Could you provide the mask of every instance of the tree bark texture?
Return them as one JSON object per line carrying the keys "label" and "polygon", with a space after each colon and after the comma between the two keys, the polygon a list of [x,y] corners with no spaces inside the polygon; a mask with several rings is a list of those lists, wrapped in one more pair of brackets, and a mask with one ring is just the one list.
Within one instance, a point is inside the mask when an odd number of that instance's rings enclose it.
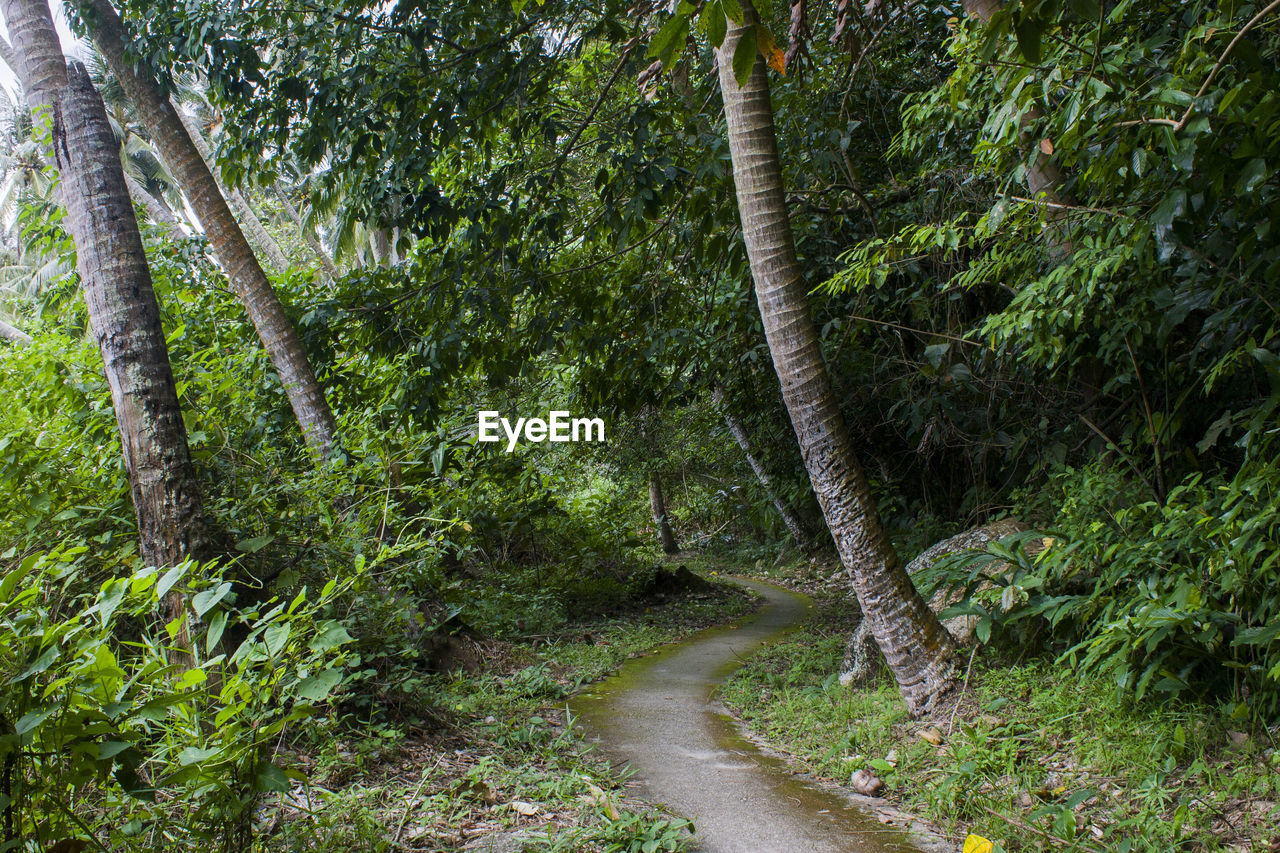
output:
{"label": "tree bark texture", "polygon": [[309,446],[322,458],[338,446],[335,420],[294,326],[227,203],[195,139],[183,124],[183,117],[161,90],[155,78],[143,68],[136,68],[126,59],[124,25],[108,0],[83,0],[79,6],[95,41],[152,138],[168,168],[204,228],[216,256],[255,327],[282,384]]}
{"label": "tree bark texture", "polygon": [[813,546],[812,538],[801,521],[792,508],[781,496],[776,487],[774,479],[753,451],[749,436],[742,422],[736,418],[730,409],[722,389],[718,387],[713,390],[713,400],[719,408],[726,424],[769,500],[775,507],[793,539],[800,549],[807,551]]}
{"label": "tree bark texture", "polygon": [[670,523],[661,484],[660,475],[656,472],[650,472],[648,481],[651,508],[660,544],[664,552],[668,554],[678,553],[679,547]]}
{"label": "tree bark texture", "polygon": [[[52,121],[49,161],[59,170],[69,229],[77,249],[77,264],[93,334],[101,352],[115,410],[139,531],[142,558],[152,566],[169,566],[201,553],[207,541],[201,498],[189,451],[155,293],[119,157],[119,149],[101,99],[82,64],[66,62],[45,0],[3,0],[2,6],[17,56],[18,73],[36,121]],[[172,616],[181,611],[181,599],[176,592],[166,603]]]}
{"label": "tree bark texture", "polygon": [[796,255],[786,204],[765,64],[758,54],[746,85],[738,86],[731,61],[737,44],[756,18],[752,5],[744,1],[745,22],[727,21],[728,33],[717,54],[738,206],[752,277],[771,355],[809,476],[842,561],[850,574],[861,609],[913,715],[923,714],[954,681],[953,641],[915,588],[886,535],[829,380]]}
{"label": "tree bark texture", "polygon": [[26,345],[32,343],[32,338],[28,334],[4,321],[0,320],[0,339],[19,345]]}
{"label": "tree bark texture", "polygon": [[185,233],[169,206],[154,196],[126,171],[125,179],[131,198],[145,210],[152,221],[167,228],[178,235]]}

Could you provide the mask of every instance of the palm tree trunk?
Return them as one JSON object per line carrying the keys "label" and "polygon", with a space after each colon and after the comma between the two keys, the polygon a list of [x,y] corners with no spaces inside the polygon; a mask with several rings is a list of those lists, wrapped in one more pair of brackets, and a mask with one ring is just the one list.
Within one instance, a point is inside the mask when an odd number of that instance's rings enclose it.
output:
{"label": "palm tree trunk", "polygon": [[22,346],[29,345],[32,341],[31,336],[6,322],[0,320],[0,339]]}
{"label": "palm tree trunk", "polygon": [[655,471],[651,471],[648,482],[652,514],[658,534],[659,542],[664,552],[668,554],[678,553],[679,547],[670,524],[660,480],[660,475]]}
{"label": "palm tree trunk", "polygon": [[168,206],[149,192],[135,179],[127,172],[123,172],[130,196],[137,203],[145,210],[152,221],[167,228],[176,234],[183,234],[184,232],[172,211]]}
{"label": "palm tree trunk", "polygon": [[298,211],[288,196],[280,187],[276,186],[273,191],[281,203],[286,214],[298,230],[304,241],[320,263],[326,277],[332,282],[340,277],[340,273],[329,254],[323,247],[315,236],[302,220]]}
{"label": "palm tree trunk", "polygon": [[[78,268],[93,333],[101,352],[115,410],[137,520],[142,558],[152,566],[169,566],[201,553],[207,543],[201,497],[189,451],[159,311],[139,231],[120,162],[118,147],[102,102],[82,64],[66,65],[46,0],[3,0],[2,6],[19,64],[18,74],[37,122],[51,119],[53,131],[46,155],[60,172],[68,226],[76,246]],[[182,612],[182,595],[172,592],[165,604],[171,618]]]}
{"label": "palm tree trunk", "polygon": [[773,477],[754,453],[749,436],[743,424],[733,414],[728,405],[722,388],[716,387],[713,391],[713,400],[720,409],[723,419],[740,448],[766,495],[778,512],[794,541],[801,550],[808,551],[813,547],[812,538],[799,518],[777,490]]}
{"label": "palm tree trunk", "polygon": [[259,253],[266,256],[272,269],[278,273],[286,271],[290,265],[278,243],[268,232],[255,211],[238,187],[229,187],[224,184],[217,168],[213,150],[193,118],[170,98],[169,104],[176,114],[191,142],[209,170],[220,193],[234,211],[234,215],[243,230],[247,229],[250,240]]}
{"label": "palm tree trunk", "polygon": [[279,376],[308,445],[322,458],[337,447],[337,424],[296,331],[234,216],[197,144],[200,135],[187,133],[181,114],[161,91],[155,79],[143,68],[132,65],[126,58],[124,25],[108,0],[81,0],[80,10],[111,70],[134,105],[170,171],[203,226],[217,258],[254,325]]}
{"label": "palm tree trunk", "polygon": [[887,537],[829,381],[796,254],[786,205],[765,65],[758,54],[746,85],[739,86],[731,62],[738,42],[757,19],[751,3],[743,2],[744,22],[727,21],[728,33],[717,54],[738,207],[753,280],[768,344],[805,464],[842,562],[849,569],[858,601],[912,714],[922,714],[954,682],[953,641],[913,585]]}

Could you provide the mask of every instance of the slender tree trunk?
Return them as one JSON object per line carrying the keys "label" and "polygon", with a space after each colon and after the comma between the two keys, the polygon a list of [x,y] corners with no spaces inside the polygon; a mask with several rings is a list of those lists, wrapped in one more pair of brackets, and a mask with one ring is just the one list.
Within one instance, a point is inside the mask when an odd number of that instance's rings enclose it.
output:
{"label": "slender tree trunk", "polygon": [[751,3],[742,2],[746,20],[740,24],[729,19],[727,35],[717,54],[739,213],[761,315],[774,365],[810,478],[843,564],[849,569],[858,601],[912,714],[924,713],[954,681],[953,641],[913,585],[887,537],[829,381],[796,254],[786,206],[765,63],[757,56],[747,84],[738,86],[731,61],[738,42],[757,19]]}
{"label": "slender tree trunk", "polygon": [[331,281],[335,280],[340,277],[340,273],[329,254],[323,247],[315,236],[302,220],[297,208],[293,205],[287,194],[277,185],[273,191],[281,203],[286,214],[298,230],[304,241],[320,263],[325,276]]}
{"label": "slender tree trunk", "polygon": [[804,551],[810,550],[813,545],[812,538],[799,518],[777,490],[773,477],[754,453],[748,434],[743,424],[734,416],[729,407],[722,388],[716,387],[713,391],[713,400],[720,409],[724,420],[769,500],[775,507],[796,544]]}
{"label": "slender tree trunk", "polygon": [[[119,148],[100,98],[82,64],[65,62],[46,0],[3,0],[2,7],[20,67],[18,73],[36,121],[51,121],[52,131],[47,157],[59,170],[68,226],[76,246],[78,268],[93,333],[101,352],[115,410],[139,531],[142,558],[152,566],[169,566],[201,553],[207,542],[201,498],[189,451],[160,316],[139,231],[119,159]],[[171,619],[182,612],[181,594],[172,592],[165,604]]]}
{"label": "slender tree trunk", "polygon": [[32,343],[32,338],[28,334],[4,321],[0,321],[0,339],[19,345],[26,345]]}
{"label": "slender tree trunk", "polygon": [[169,207],[150,193],[135,179],[128,172],[124,172],[125,179],[130,195],[134,201],[141,205],[153,222],[169,229],[176,234],[184,233],[177,219]]}
{"label": "slender tree trunk", "polygon": [[648,485],[652,512],[658,534],[660,544],[664,552],[668,554],[676,554],[680,549],[670,524],[660,480],[660,476],[655,470],[649,473]]}
{"label": "slender tree trunk", "polygon": [[226,201],[209,166],[197,146],[198,134],[190,135],[182,122],[183,116],[163,94],[153,76],[126,61],[124,25],[108,0],[81,0],[80,10],[111,70],[136,109],[170,171],[203,226],[217,258],[250,317],[279,376],[309,446],[322,458],[338,446],[335,420],[296,331]]}
{"label": "slender tree trunk", "polygon": [[[177,116],[191,142],[212,175],[219,192],[233,210],[236,219],[260,254],[265,255],[272,269],[278,273],[286,271],[290,265],[278,243],[268,232],[255,211],[238,187],[229,187],[225,185],[217,167],[213,150],[193,118],[184,111],[179,104],[170,99],[169,104]],[[143,70],[137,69],[134,73],[141,74]],[[101,4],[95,0],[95,7]]]}

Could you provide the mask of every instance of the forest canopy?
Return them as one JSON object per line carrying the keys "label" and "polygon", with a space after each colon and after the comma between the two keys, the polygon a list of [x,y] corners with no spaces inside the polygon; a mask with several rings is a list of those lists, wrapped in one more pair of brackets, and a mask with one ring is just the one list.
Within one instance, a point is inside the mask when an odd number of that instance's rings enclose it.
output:
{"label": "forest canopy", "polygon": [[[1075,678],[1102,678],[1134,707],[1211,707],[1225,719],[1275,726],[1280,704],[1280,3],[1194,0],[1004,0],[467,2],[327,0],[176,4],[147,0],[1,0],[7,87],[0,114],[0,622],[0,850],[188,848],[211,838],[228,850],[271,842],[254,810],[308,778],[278,747],[377,720],[457,727],[454,675],[471,648],[566,632],[580,617],[646,603],[665,552],[771,564],[782,550],[806,555],[858,615],[875,673],[897,687],[906,714],[926,716],[967,685],[968,644],[985,656],[1027,652]],[[1006,534],[909,574],[911,559],[947,537],[999,523]],[[542,440],[530,421],[555,416],[604,440]],[[969,617],[974,637],[959,640],[943,622]]]}

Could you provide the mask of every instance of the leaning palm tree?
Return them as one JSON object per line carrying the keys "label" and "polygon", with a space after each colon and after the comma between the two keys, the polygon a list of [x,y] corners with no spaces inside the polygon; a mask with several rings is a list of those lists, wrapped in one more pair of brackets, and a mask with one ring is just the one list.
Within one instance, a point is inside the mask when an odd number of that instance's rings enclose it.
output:
{"label": "leaning palm tree", "polygon": [[[810,479],[844,566],[849,570],[861,609],[912,714],[923,713],[953,684],[952,639],[915,587],[888,538],[830,382],[796,250],[788,214],[765,61],[756,49],[758,17],[750,0],[742,0],[742,21],[726,18],[726,35],[716,49],[737,201],[751,273],[769,349]],[[749,74],[739,79],[735,53],[746,38],[751,62]]]}

